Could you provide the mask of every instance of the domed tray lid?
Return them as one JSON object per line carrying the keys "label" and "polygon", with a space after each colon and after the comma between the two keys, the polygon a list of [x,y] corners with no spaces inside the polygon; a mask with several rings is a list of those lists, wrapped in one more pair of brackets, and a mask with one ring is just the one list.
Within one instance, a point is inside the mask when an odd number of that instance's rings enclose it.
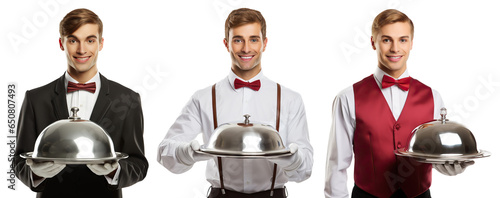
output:
{"label": "domed tray lid", "polygon": [[471,131],[462,125],[455,122],[450,122],[446,117],[447,112],[445,108],[441,108],[441,119],[422,124],[415,128],[411,134],[407,143],[407,147],[395,150],[394,152],[396,155],[414,158],[418,161],[426,163],[444,163],[447,161],[468,161],[474,159],[482,158],[490,156],[490,152],[482,150],[478,150],[476,147],[476,141]]}
{"label": "domed tray lid", "polygon": [[53,123],[46,127],[38,136],[34,146],[35,150],[32,152],[28,152],[20,154],[21,158],[32,159],[36,161],[53,161],[57,163],[70,164],[88,164],[103,163],[109,161],[116,161],[127,158],[128,154],[114,151],[114,146],[112,140],[104,129],[92,121],[82,119],[77,116],[78,108],[74,107],[72,109],[73,114],[67,119],[60,120]]}
{"label": "domed tray lid", "polygon": [[218,156],[248,158],[270,157],[283,156],[291,154],[289,149],[285,147],[279,133],[271,126],[267,125],[250,123],[249,119],[250,115],[244,115],[245,119],[244,123],[223,124],[216,129],[206,145],[202,145],[199,152]]}

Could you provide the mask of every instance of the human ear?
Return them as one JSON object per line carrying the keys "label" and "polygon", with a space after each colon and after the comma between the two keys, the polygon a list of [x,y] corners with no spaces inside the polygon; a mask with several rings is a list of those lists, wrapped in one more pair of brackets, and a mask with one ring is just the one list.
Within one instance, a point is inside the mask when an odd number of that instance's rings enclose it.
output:
{"label": "human ear", "polygon": [[375,37],[371,36],[371,41],[372,49],[375,50],[376,50],[376,48],[374,38]]}
{"label": "human ear", "polygon": [[229,48],[229,44],[226,38],[225,39],[224,37],[223,42],[228,52],[230,52]]}
{"label": "human ear", "polygon": [[104,39],[105,38],[101,38],[101,40],[99,44],[100,46],[99,47],[99,51],[101,51],[103,47]]}
{"label": "human ear", "polygon": [[268,39],[266,38],[268,37],[266,37],[263,42],[263,50],[262,51],[264,52],[266,48]]}
{"label": "human ear", "polygon": [[59,38],[59,42],[60,48],[63,52],[64,51],[64,47],[62,43],[62,40],[63,39]]}

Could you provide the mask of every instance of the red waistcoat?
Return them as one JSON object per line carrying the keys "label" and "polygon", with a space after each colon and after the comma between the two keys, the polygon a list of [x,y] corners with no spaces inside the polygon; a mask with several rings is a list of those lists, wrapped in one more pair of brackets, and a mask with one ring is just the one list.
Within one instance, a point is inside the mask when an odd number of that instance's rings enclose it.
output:
{"label": "red waistcoat", "polygon": [[414,197],[428,190],[431,184],[431,165],[419,163],[406,157],[398,157],[394,154],[394,150],[406,147],[408,138],[413,129],[419,125],[433,119],[434,105],[432,91],[429,87],[414,79],[410,83],[410,89],[405,104],[398,120],[395,120],[393,115],[382,93],[373,76],[371,75],[353,85],[355,102],[356,126],[354,133],[353,146],[355,161],[354,174],[354,178],[356,185],[366,192],[378,197],[390,197],[396,190],[401,188],[408,197]]}

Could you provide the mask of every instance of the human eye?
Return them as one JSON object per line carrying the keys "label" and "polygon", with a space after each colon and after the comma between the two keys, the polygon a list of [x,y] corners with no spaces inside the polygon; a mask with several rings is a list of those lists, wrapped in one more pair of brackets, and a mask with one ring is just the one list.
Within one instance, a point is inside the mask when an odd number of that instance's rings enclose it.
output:
{"label": "human eye", "polygon": [[391,42],[391,40],[386,38],[387,39],[383,39],[382,42],[387,43]]}
{"label": "human eye", "polygon": [[71,39],[68,41],[72,44],[76,43],[77,41],[73,39]]}
{"label": "human eye", "polygon": [[233,42],[236,43],[241,43],[243,41],[240,39],[233,39]]}
{"label": "human eye", "polygon": [[93,39],[91,39],[87,41],[89,42],[87,43],[91,44],[95,42],[95,40]]}
{"label": "human eye", "polygon": [[402,39],[399,41],[403,43],[407,42],[407,39]]}

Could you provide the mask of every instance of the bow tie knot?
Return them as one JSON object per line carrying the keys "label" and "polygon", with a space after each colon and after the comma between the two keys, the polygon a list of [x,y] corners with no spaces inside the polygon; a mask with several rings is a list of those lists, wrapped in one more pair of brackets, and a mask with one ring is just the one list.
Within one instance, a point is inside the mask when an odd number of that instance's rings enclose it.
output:
{"label": "bow tie knot", "polygon": [[410,86],[411,77],[408,77],[397,80],[393,78],[386,75],[384,75],[382,81],[382,88],[385,88],[390,87],[394,85],[396,85],[401,89],[405,91],[408,91]]}
{"label": "bow tie knot", "polygon": [[260,79],[252,82],[245,82],[236,78],[234,81],[234,85],[235,89],[238,89],[243,87],[247,87],[255,91],[258,91],[260,89],[261,85]]}
{"label": "bow tie knot", "polygon": [[84,90],[93,93],[95,93],[96,89],[96,85],[95,82],[87,83],[86,84],[80,83],[76,83],[70,82],[68,81],[67,93],[69,93],[80,90]]}

